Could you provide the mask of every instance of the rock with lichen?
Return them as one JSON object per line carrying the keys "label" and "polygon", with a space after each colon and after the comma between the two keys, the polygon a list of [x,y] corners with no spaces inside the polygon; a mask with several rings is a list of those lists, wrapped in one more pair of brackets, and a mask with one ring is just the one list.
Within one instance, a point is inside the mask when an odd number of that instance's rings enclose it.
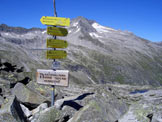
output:
{"label": "rock with lichen", "polygon": [[40,104],[46,101],[48,101],[48,99],[36,92],[24,85],[20,83],[17,83],[13,89],[12,90],[12,94],[16,96],[19,100],[25,103],[38,104]]}

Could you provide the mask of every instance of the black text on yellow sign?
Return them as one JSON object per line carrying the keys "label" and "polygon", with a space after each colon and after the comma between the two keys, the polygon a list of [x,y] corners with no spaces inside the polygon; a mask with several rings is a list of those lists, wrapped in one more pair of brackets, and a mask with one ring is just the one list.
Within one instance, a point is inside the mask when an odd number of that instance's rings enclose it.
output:
{"label": "black text on yellow sign", "polygon": [[48,39],[46,40],[47,48],[66,48],[68,45],[67,41],[63,40],[52,39]]}
{"label": "black text on yellow sign", "polygon": [[46,54],[46,58],[49,59],[63,59],[67,57],[67,55],[66,51],[60,50],[47,50]]}
{"label": "black text on yellow sign", "polygon": [[54,36],[67,36],[68,33],[67,29],[63,28],[55,27],[47,27],[47,34]]}
{"label": "black text on yellow sign", "polygon": [[40,20],[42,24],[48,25],[61,26],[70,26],[70,18],[54,17],[46,16],[42,16],[42,18]]}

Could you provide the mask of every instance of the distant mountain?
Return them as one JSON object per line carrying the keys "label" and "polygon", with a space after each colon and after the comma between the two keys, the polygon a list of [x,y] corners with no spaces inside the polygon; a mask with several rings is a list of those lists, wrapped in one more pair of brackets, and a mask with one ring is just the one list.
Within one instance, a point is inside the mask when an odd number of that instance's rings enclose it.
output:
{"label": "distant mountain", "polygon": [[[138,37],[131,32],[127,31],[116,30],[108,27],[103,26],[94,21],[87,19],[83,17],[77,17],[71,21],[71,26],[67,28],[69,33],[67,37],[59,37],[60,39],[64,39],[68,41],[69,45],[67,49],[68,55],[67,59],[61,60],[61,69],[66,69],[70,70],[70,82],[80,84],[85,84],[94,83],[92,84],[101,83],[116,83],[137,84],[144,85],[142,84],[158,85],[162,85],[162,45],[159,43],[154,43],[148,40]],[[20,46],[31,55],[33,55],[29,57],[34,57],[41,61],[45,61],[44,51],[37,51],[33,49],[38,48],[46,48],[46,38],[51,37],[46,34],[46,30],[42,29],[29,29],[10,27],[6,25],[0,25],[0,43],[2,43],[1,39],[2,40],[7,42],[17,44],[15,45]]]}
{"label": "distant mountain", "polygon": [[12,27],[8,26],[5,24],[1,24],[0,27],[0,32],[12,32],[18,34],[24,34],[31,31],[35,31],[44,30],[39,28],[34,28],[28,29],[21,27]]}
{"label": "distant mountain", "polygon": [[155,42],[159,45],[162,45],[162,41],[158,42]]}

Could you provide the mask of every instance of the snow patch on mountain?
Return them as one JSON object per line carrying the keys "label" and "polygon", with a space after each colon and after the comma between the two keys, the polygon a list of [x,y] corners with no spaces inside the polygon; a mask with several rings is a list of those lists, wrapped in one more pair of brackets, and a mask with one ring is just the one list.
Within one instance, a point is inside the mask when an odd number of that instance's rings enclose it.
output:
{"label": "snow patch on mountain", "polygon": [[78,24],[78,22],[74,23],[73,22],[72,26],[77,26]]}
{"label": "snow patch on mountain", "polygon": [[6,36],[8,36],[10,34],[8,33],[2,33]]}
{"label": "snow patch on mountain", "polygon": [[93,32],[89,33],[90,36],[97,38],[101,38],[103,37]]}
{"label": "snow patch on mountain", "polygon": [[79,26],[78,29],[74,32],[76,33],[80,31],[80,30]]}
{"label": "snow patch on mountain", "polygon": [[102,33],[107,32],[116,31],[114,29],[106,27],[103,26],[98,24],[99,23],[94,23],[93,22],[92,27],[96,29],[97,32]]}
{"label": "snow patch on mountain", "polygon": [[44,34],[47,32],[47,31],[46,30],[41,33]]}

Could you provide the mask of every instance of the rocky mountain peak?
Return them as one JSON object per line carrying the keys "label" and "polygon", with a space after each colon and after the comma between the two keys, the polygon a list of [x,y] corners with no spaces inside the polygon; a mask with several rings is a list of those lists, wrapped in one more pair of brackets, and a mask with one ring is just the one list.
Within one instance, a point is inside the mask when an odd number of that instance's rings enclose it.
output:
{"label": "rocky mountain peak", "polygon": [[85,32],[86,33],[87,32],[91,32],[95,31],[93,27],[92,28],[92,23],[94,23],[94,21],[90,20],[87,19],[81,16],[78,17],[74,19],[72,19],[71,24],[72,29],[73,28],[77,28],[76,32],[77,31],[80,31],[84,33]]}
{"label": "rocky mountain peak", "polygon": [[75,22],[79,22],[80,24],[80,22],[84,23],[88,23],[91,24],[95,22],[96,21],[90,20],[89,20],[86,18],[82,16],[79,16],[77,17],[73,19],[72,18],[72,23]]}
{"label": "rocky mountain peak", "polygon": [[78,18],[72,19],[71,24],[72,29],[74,27],[78,28],[77,29],[77,33],[78,31],[78,30],[84,33],[84,34],[93,33],[93,32],[96,33],[101,33],[99,34],[104,33],[102,34],[107,33],[108,35],[108,31],[110,33],[118,32],[118,34],[123,33],[128,34],[132,34],[133,36],[133,33],[126,31],[116,30],[112,28],[103,26],[96,22],[97,21],[91,20],[90,20],[81,16],[76,17]]}

